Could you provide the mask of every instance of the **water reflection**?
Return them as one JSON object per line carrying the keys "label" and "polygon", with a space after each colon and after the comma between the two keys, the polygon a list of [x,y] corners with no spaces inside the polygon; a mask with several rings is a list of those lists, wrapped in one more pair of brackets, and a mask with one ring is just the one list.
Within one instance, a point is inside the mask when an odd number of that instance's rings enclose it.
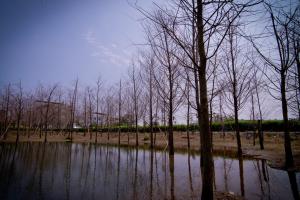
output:
{"label": "water reflection", "polygon": [[239,168],[240,185],[240,187],[241,193],[240,191],[241,196],[243,196],[244,198],[245,194],[244,181],[244,173],[243,160],[242,156],[238,156]]}
{"label": "water reflection", "polygon": [[[41,143],[21,143],[17,146],[13,144],[0,144],[0,199],[118,199],[199,199],[201,195],[201,171],[199,166],[200,160],[199,156],[191,153],[183,154],[176,154],[170,157],[167,152],[132,148],[120,148],[90,144],[52,143],[45,144]],[[214,177],[214,187],[216,191],[231,192],[245,196],[246,199],[299,199],[299,173],[282,171],[270,168],[264,160],[245,160],[241,158],[231,158],[217,155],[214,159],[215,172]]]}

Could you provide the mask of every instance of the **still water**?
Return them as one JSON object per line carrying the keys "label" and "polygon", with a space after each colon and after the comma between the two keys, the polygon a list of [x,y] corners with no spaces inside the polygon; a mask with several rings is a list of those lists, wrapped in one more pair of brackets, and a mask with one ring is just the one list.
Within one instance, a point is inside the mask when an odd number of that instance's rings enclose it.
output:
{"label": "still water", "polygon": [[[174,158],[169,159],[168,153],[163,151],[153,151],[131,148],[121,148],[100,145],[68,143],[20,143],[17,147],[13,144],[0,144],[0,199],[117,199],[198,199],[201,195],[201,170],[199,166],[200,160],[199,155],[176,153]],[[218,191],[231,192],[235,194],[244,195],[246,199],[296,199],[299,190],[300,175],[270,168],[265,161],[261,160],[240,159],[221,156],[214,156],[215,178],[214,190]]]}

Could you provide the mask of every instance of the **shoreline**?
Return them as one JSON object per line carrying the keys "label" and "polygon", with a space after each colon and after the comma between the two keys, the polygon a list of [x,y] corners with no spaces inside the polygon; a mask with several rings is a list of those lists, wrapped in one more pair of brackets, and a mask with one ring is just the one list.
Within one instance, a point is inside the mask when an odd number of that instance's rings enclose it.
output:
{"label": "shoreline", "polygon": [[[265,135],[264,150],[260,150],[258,139],[256,139],[256,145],[253,147],[253,138],[248,139],[242,133],[242,142],[243,158],[262,159],[267,160],[268,165],[273,168],[280,169],[285,169],[284,166],[285,159],[283,138],[279,136],[277,137]],[[74,132],[72,141],[67,138],[69,134],[65,133],[47,132],[47,142],[62,142],[85,143],[90,143],[115,146],[118,146],[118,133],[113,132],[109,133],[98,133],[97,142],[95,142],[95,132],[92,133],[92,140],[90,140],[90,133],[86,133],[85,137],[83,133],[78,133]],[[227,157],[237,158],[237,152],[236,141],[232,134],[234,132],[227,132],[225,138],[221,138],[218,134],[214,134],[213,139],[213,151],[214,155],[226,156]],[[200,154],[200,136],[196,134],[190,134],[190,148],[188,150],[186,134],[185,132],[174,132],[174,148],[176,153],[185,153]],[[292,147],[295,165],[294,168],[288,170],[299,172],[300,170],[300,138],[294,137],[292,143]],[[128,141],[128,133],[121,133],[121,140],[120,147],[136,147],[135,142],[135,133],[129,133],[129,144]],[[167,139],[164,133],[156,133],[156,143],[154,147],[155,150],[167,150]],[[42,137],[40,139],[39,134],[31,134],[29,138],[22,132],[20,135],[19,142],[44,142],[44,133],[42,133]],[[139,133],[139,148],[143,148],[150,149],[149,133]],[[16,139],[16,132],[8,132],[6,140],[0,140],[0,143],[14,143]]]}

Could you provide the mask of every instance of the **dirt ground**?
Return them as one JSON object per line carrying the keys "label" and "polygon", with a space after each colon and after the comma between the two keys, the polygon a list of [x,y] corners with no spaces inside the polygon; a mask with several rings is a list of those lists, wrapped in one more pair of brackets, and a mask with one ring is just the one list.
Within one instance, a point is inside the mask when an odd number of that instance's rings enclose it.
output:
{"label": "dirt ground", "polygon": [[[266,159],[271,167],[279,168],[283,168],[285,159],[284,158],[284,146],[283,133],[271,133],[265,132],[264,143],[265,149],[260,151],[258,137],[255,141],[255,146],[253,146],[253,136],[251,132],[241,132],[243,155],[255,158]],[[214,153],[217,154],[235,157],[237,150],[237,146],[235,137],[233,132],[226,132],[224,139],[220,133],[217,132],[213,134],[213,145]],[[292,148],[296,171],[300,171],[300,135],[291,132],[292,144]],[[174,132],[174,143],[175,151],[184,151],[188,150],[186,132]],[[118,133],[111,133],[98,133],[97,139],[97,143],[102,144],[118,145]],[[21,133],[20,138],[20,142],[44,142],[44,132],[40,138],[39,133],[30,133]],[[90,141],[90,133],[79,133],[73,132],[73,142],[84,142],[88,143],[91,142],[95,143],[95,132],[91,133],[92,137]],[[47,137],[47,142],[65,142],[70,141],[67,133],[54,133],[48,132]],[[121,146],[135,146],[135,133],[121,133]],[[160,149],[167,149],[167,136],[163,133],[156,133],[156,139],[155,148]],[[191,133],[190,136],[191,151],[199,152],[200,144],[200,137],[198,133]],[[150,139],[149,133],[139,133],[139,146],[144,147],[149,147]],[[16,139],[16,132],[8,132],[6,140],[0,142],[14,142]],[[129,144],[128,141],[128,134],[129,136]]]}

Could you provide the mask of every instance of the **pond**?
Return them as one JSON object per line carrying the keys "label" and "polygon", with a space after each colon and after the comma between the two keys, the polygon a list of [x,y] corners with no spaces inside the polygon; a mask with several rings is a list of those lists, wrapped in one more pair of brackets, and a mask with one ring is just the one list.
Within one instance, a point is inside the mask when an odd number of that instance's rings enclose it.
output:
{"label": "pond", "polygon": [[[18,146],[11,144],[0,144],[0,199],[117,199],[199,199],[201,195],[201,179],[200,158],[198,154],[176,153],[170,160],[167,151],[153,151],[142,149],[89,144],[71,143],[19,143]],[[297,189],[299,192],[300,173],[289,173],[285,171],[270,168],[264,160],[230,158],[218,155],[214,157],[214,166],[215,170],[214,179],[214,190],[227,192],[242,195],[247,199],[292,199],[297,198]]]}

